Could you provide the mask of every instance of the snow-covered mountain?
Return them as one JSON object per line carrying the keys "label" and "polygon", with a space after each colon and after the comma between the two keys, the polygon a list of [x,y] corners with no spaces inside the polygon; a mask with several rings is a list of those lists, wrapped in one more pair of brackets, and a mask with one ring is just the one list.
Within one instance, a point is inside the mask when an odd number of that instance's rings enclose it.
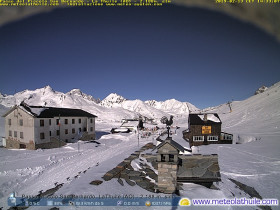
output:
{"label": "snow-covered mountain", "polygon": [[19,104],[23,101],[30,105],[47,106],[54,107],[77,108],[82,109],[91,113],[97,116],[99,120],[112,121],[119,121],[124,118],[134,118],[138,115],[134,113],[127,110],[115,108],[116,109],[110,109],[106,107],[103,107],[97,104],[98,100],[93,97],[82,92],[78,89],[73,89],[67,93],[63,93],[58,91],[54,91],[50,86],[46,86],[46,87],[34,90],[25,90],[14,95],[10,95],[0,98],[0,104],[6,107],[11,107],[15,105],[15,104]]}
{"label": "snow-covered mountain", "polygon": [[6,96],[5,94],[3,95],[0,91],[0,99]]}
{"label": "snow-covered mountain", "polygon": [[199,109],[193,105],[187,102],[181,102],[174,99],[167,100],[162,102],[162,101],[159,102],[154,100],[146,101],[145,102],[138,99],[134,100],[128,100],[121,96],[115,93],[111,93],[113,94],[108,95],[105,99],[100,102],[100,105],[106,107],[120,107],[124,109],[139,113],[140,114],[147,117],[152,118],[158,119],[165,115],[175,115],[173,116],[183,115],[185,116],[189,114],[189,111],[194,112],[194,111],[198,111]]}
{"label": "snow-covered mountain", "polygon": [[115,106],[121,107],[117,105],[119,105],[123,102],[127,100],[123,97],[115,93],[112,93],[110,94],[104,99],[100,102],[100,105],[106,107],[110,108],[113,107],[117,107]]}
{"label": "snow-covered mountain", "polygon": [[72,105],[82,105],[94,102],[95,103],[98,101],[91,96],[86,94],[82,92],[78,89],[74,89],[65,94],[64,93],[53,90],[50,86],[47,86],[42,88],[34,90],[25,90],[20,92],[13,95],[3,96],[0,100],[0,104],[1,104],[7,107],[10,107],[16,104],[20,104],[23,101],[31,105],[51,106]]}
{"label": "snow-covered mountain", "polygon": [[189,112],[187,111],[194,112],[199,111],[199,109],[192,104],[187,102],[181,102],[175,99],[169,99],[171,100],[162,101],[158,101],[160,102],[153,100],[145,101],[145,103],[157,109],[159,109],[174,115],[174,113],[179,114],[184,114]]}
{"label": "snow-covered mountain", "polygon": [[75,96],[79,96],[90,101],[94,101],[96,103],[100,103],[100,99],[95,99],[93,96],[89,95],[88,95],[84,93],[79,89],[74,89],[72,90],[67,93],[66,94],[70,96],[75,95]]}
{"label": "snow-covered mountain", "polygon": [[176,101],[175,99],[168,100],[164,102],[159,102],[153,101],[153,104],[139,100],[128,100],[121,96],[115,93],[110,94],[104,100],[100,101],[92,96],[84,93],[79,89],[74,89],[66,93],[53,90],[50,86],[48,86],[34,90],[25,90],[14,95],[1,95],[0,100],[0,104],[6,107],[11,107],[24,101],[26,104],[33,105],[56,107],[79,108],[89,112],[98,116],[100,120],[109,121],[119,121],[125,118],[136,118],[141,116],[158,120],[167,115],[182,116],[186,117],[190,111],[198,110],[195,106],[189,103]]}

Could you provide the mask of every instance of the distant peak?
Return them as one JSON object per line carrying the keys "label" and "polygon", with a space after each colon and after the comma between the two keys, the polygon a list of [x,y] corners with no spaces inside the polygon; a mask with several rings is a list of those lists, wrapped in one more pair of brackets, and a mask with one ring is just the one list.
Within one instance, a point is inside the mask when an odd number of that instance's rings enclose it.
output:
{"label": "distant peak", "polygon": [[40,89],[44,89],[42,90],[47,91],[45,90],[49,91],[54,92],[53,88],[50,86],[48,85]]}
{"label": "distant peak", "polygon": [[125,101],[127,100],[123,97],[115,93],[110,93],[112,94],[109,94],[106,98],[101,101],[100,105],[108,107],[112,107],[114,103],[115,104],[120,104],[124,101]]}
{"label": "distant peak", "polygon": [[74,94],[82,95],[82,91],[79,89],[73,89],[67,93]]}
{"label": "distant peak", "polygon": [[75,95],[79,97],[81,96],[81,97],[90,101],[94,101],[95,103],[99,103],[100,101],[99,99],[95,99],[93,96],[83,93],[80,89],[74,88],[76,89],[73,89],[65,94],[70,95]]}
{"label": "distant peak", "polygon": [[255,95],[265,92],[268,88],[265,86],[260,86],[262,87],[258,88],[259,89],[255,91],[254,95]]}
{"label": "distant peak", "polygon": [[49,89],[54,90],[51,88],[52,87],[48,85],[43,88],[45,89]]}
{"label": "distant peak", "polygon": [[112,93],[108,95],[105,99],[110,100],[117,99],[121,99],[126,100],[124,97],[116,93]]}
{"label": "distant peak", "polygon": [[119,95],[120,94],[115,93],[111,93],[106,97],[123,97]]}

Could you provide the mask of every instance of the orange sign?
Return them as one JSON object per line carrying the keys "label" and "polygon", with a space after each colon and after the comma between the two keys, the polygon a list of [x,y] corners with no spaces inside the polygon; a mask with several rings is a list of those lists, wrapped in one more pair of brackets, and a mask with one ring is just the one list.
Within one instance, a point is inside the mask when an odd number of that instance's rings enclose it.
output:
{"label": "orange sign", "polygon": [[202,134],[211,134],[211,126],[202,126]]}

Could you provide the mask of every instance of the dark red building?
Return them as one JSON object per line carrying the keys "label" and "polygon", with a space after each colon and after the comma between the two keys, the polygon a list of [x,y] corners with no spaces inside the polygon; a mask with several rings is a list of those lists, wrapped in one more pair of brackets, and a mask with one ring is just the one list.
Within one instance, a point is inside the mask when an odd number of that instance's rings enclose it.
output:
{"label": "dark red building", "polygon": [[198,114],[191,113],[193,114],[189,114],[189,129],[185,132],[184,133],[184,139],[188,140],[190,144],[190,148],[192,146],[196,146],[212,144],[232,144],[233,136],[234,135],[222,132],[221,131],[221,127],[222,123],[217,113],[196,113]]}

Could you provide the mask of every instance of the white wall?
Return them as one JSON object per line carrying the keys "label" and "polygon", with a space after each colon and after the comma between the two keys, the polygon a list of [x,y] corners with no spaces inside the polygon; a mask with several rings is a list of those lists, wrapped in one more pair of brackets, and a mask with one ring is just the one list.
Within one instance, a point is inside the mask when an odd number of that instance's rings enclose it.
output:
{"label": "white wall", "polygon": [[[64,141],[73,139],[78,137],[79,131],[84,132],[85,130],[90,134],[95,134],[95,118],[79,117],[61,117],[60,120],[60,126],[58,126],[56,121],[60,117],[51,118],[34,118],[28,114],[24,111],[17,107],[13,112],[6,116],[5,121],[5,133],[6,139],[9,138],[9,131],[12,131],[12,135],[10,138],[17,140],[21,142],[28,143],[35,140],[35,143],[38,144],[50,142],[50,137],[54,137],[59,138]],[[40,126],[40,120],[44,120],[44,126]],[[23,126],[20,126],[20,119],[24,120],[23,121]],[[42,140],[40,134],[44,132],[44,137]],[[17,137],[14,137],[14,131],[17,131]],[[23,132],[23,138],[20,138],[20,132]],[[60,135],[61,136],[57,135],[57,130],[60,130]],[[68,119],[68,124],[65,124],[65,119]],[[9,125],[9,119],[11,119],[11,125]],[[66,128],[68,130],[68,134],[65,133]],[[72,133],[72,129],[76,129],[74,133]],[[72,123],[72,119],[74,119],[75,123]],[[81,123],[79,123],[79,119],[81,119]]]}
{"label": "white wall", "polygon": [[[36,118],[35,121],[35,136],[36,142],[37,144],[49,142],[50,138],[51,137],[55,137],[64,141],[68,140],[69,141],[74,138],[77,138],[79,131],[84,132],[84,128],[89,134],[94,134],[95,132],[95,118],[79,117],[60,117],[60,126],[56,124],[59,117],[54,117],[56,118]],[[40,139],[40,133],[44,133],[45,137],[45,139]],[[44,126],[40,126],[40,120],[44,120]],[[57,134],[57,130],[60,130],[60,136],[58,135]],[[68,119],[68,124],[65,124],[65,119]],[[65,131],[66,129],[68,130],[68,134],[67,135]],[[93,130],[94,131],[90,131],[91,126]],[[72,123],[72,119],[74,119],[74,123]],[[81,119],[81,123],[79,123],[79,119]],[[51,120],[51,124],[50,126],[49,120]],[[75,129],[73,134],[72,129]],[[89,119],[92,119],[92,123],[90,122],[91,120]],[[50,132],[51,130],[51,134],[50,136]]]}
{"label": "white wall", "polygon": [[[34,127],[33,129],[34,123],[34,118],[30,115],[28,114],[24,111],[17,107],[17,108],[5,117],[5,133],[6,139],[9,138],[9,137],[24,143],[30,143],[30,141],[34,141]],[[23,121],[23,126],[20,126],[20,122],[21,118]],[[20,138],[20,132],[23,132],[23,138]],[[14,136],[14,131],[17,131],[17,137]],[[10,136],[9,135],[9,131],[12,131],[12,137]],[[9,119],[11,119],[11,125],[9,125]]]}

